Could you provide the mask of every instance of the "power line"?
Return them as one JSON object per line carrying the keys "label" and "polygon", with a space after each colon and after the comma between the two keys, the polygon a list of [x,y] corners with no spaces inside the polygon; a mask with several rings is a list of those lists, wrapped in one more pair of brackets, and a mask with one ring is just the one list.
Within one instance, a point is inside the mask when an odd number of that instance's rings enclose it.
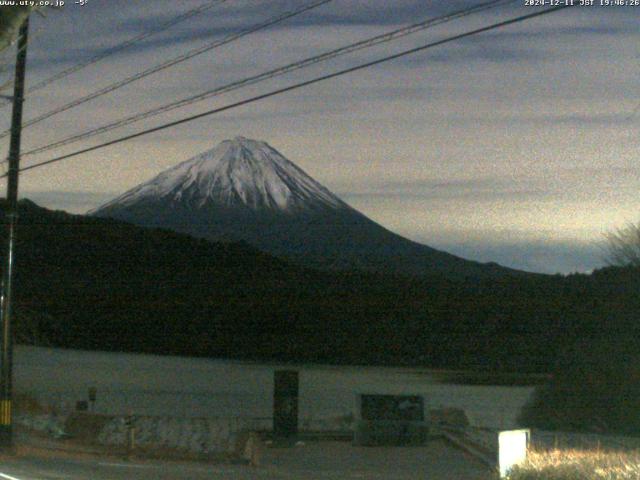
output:
{"label": "power line", "polygon": [[90,147],[21,168],[20,171],[26,171],[62,161],[82,154],[105,148],[112,145],[120,143],[206,117],[278,95],[361,70],[396,59],[468,37],[514,24],[559,11],[573,5],[569,4],[554,7],[524,15],[483,27],[410,49],[372,61],[368,62],[286,87],[282,88],[221,107],[210,110],[178,120],[122,137]]}
{"label": "power line", "polygon": [[[0,50],[0,59],[4,59],[7,57],[20,54],[25,50],[25,46],[19,47],[19,36],[10,41],[11,35],[8,35],[9,41],[5,40],[6,48]],[[62,7],[51,5],[45,6],[25,5],[28,3],[39,3],[34,1],[24,1],[22,7],[27,7],[29,11],[28,15],[31,19],[31,23],[33,23],[34,13],[44,18],[48,17],[43,10],[60,10]],[[15,63],[12,59],[9,63],[3,62],[5,63],[0,64],[0,73],[11,70],[11,73],[13,73]],[[34,33],[29,33],[30,41],[32,43],[33,38],[39,36],[41,32],[35,30]],[[13,54],[10,53],[15,44],[18,50]],[[18,32],[21,24],[16,25],[16,29]],[[16,1],[16,5],[6,6],[10,9],[11,6],[18,6]],[[29,30],[33,30],[33,25],[31,25]],[[0,90],[6,88],[3,84]],[[12,80],[11,87],[13,84]]]}
{"label": "power line", "polygon": [[[104,51],[88,59],[59,72],[48,78],[34,85],[27,90],[27,94],[41,89],[78,71],[96,63],[152,36],[210,9],[219,4],[223,3],[228,0],[212,0],[177,16],[170,20],[156,27]],[[8,103],[0,104],[0,108],[7,104]],[[0,89],[7,87],[3,85]]]}
{"label": "power line", "polygon": [[13,47],[14,42],[11,42],[10,44],[6,46],[3,50],[0,51],[0,60],[7,60],[8,56],[9,58],[9,53],[11,50],[12,45]]}
{"label": "power line", "polygon": [[[6,72],[10,72],[14,64],[10,61],[8,61],[8,62],[0,64],[0,74],[4,74]],[[0,86],[0,91],[8,88],[13,85],[13,80],[9,80],[6,85],[4,85]],[[11,50],[11,48],[7,46],[7,50]]]}
{"label": "power line", "polygon": [[[205,45],[189,51],[179,56],[131,76],[71,102],[32,119],[23,124],[23,128],[31,126],[44,120],[111,92],[136,81],[185,61],[196,56],[232,42],[250,34],[266,28],[330,2],[331,0],[317,0],[308,4],[291,11],[275,16],[266,21],[226,37],[222,39]],[[10,132],[7,130],[0,134],[0,138],[6,137]]]}
{"label": "power line", "polygon": [[15,39],[6,46],[0,53],[0,60],[4,61],[0,66],[0,74],[11,69],[15,61],[11,53],[13,49],[12,48],[15,44],[17,47],[17,39]]}
{"label": "power line", "polygon": [[8,88],[13,85],[13,80],[11,79],[12,80],[8,80],[4,83],[0,85],[0,91],[1,91]]}
{"label": "power line", "polygon": [[[8,71],[11,75],[11,79],[0,86],[0,91],[7,89],[13,86],[13,71],[15,67],[15,61],[12,59],[0,65],[0,75]],[[13,45],[16,44],[16,51],[11,55],[16,55],[23,52],[27,46],[20,46],[17,40],[0,53],[0,56],[8,56],[12,50]],[[35,30],[34,32],[29,34],[29,40],[31,44],[33,44],[33,40],[41,35],[41,30]],[[0,102],[0,108],[1,108],[11,103],[10,101],[8,102]],[[32,25],[29,29],[33,30]]]}
{"label": "power line", "polygon": [[[14,68],[15,64],[11,62],[0,65],[0,74],[7,72],[11,73]],[[10,88],[14,85],[14,81],[11,76],[10,79],[3,83],[0,87],[0,91],[5,90]],[[0,109],[7,105],[11,105],[11,101],[1,100],[0,103]],[[18,47],[15,53],[16,55],[22,53],[26,47]],[[5,50],[11,50],[11,47],[9,47]]]}
{"label": "power line", "polygon": [[[29,43],[33,44],[34,39],[39,38],[43,33],[41,25],[37,30],[29,33]],[[9,71],[12,75],[15,62],[11,61],[10,63],[6,63],[0,66],[0,74]],[[5,90],[13,86],[13,77],[0,86],[0,91]],[[18,45],[16,40],[17,49],[16,54],[20,53],[26,48]],[[47,18],[47,16],[40,10],[36,8],[35,13],[39,13],[41,17]],[[12,102],[0,101],[0,109]],[[46,9],[59,10],[60,7],[50,6]],[[8,48],[3,51],[3,54],[12,49]],[[33,23],[33,13],[30,17]],[[32,25],[29,30],[33,30]]]}
{"label": "power line", "polygon": [[439,17],[433,18],[388,32],[296,62],[247,78],[228,84],[143,112],[110,123],[25,152],[23,156],[33,155],[76,142],[164,113],[232,91],[289,73],[346,54],[395,40],[406,36],[450,21],[516,1],[517,0],[493,0],[472,7],[456,11]]}

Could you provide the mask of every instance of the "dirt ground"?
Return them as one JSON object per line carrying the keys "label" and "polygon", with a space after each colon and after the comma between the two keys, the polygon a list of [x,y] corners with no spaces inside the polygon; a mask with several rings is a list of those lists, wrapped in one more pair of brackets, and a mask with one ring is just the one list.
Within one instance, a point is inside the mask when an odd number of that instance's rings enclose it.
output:
{"label": "dirt ground", "polygon": [[163,480],[179,478],[183,480],[202,480],[214,478],[218,480],[339,480],[355,479],[376,480],[492,480],[497,477],[488,467],[444,440],[435,439],[420,447],[355,447],[350,442],[324,441],[311,441],[288,447],[272,447],[263,449],[257,466],[234,463],[223,463],[199,461],[169,461],[165,459],[136,457],[129,459],[118,456],[96,453],[83,453],[42,448],[23,448],[21,453],[13,457],[0,459],[0,472],[22,480],[53,478],[64,478],[71,480]]}
{"label": "dirt ground", "polygon": [[311,442],[289,448],[270,448],[265,450],[259,466],[254,468],[258,478],[289,479],[329,479],[406,480],[426,479],[433,480],[487,480],[495,478],[490,469],[469,455],[442,440],[433,440],[424,447],[357,447],[345,442]]}

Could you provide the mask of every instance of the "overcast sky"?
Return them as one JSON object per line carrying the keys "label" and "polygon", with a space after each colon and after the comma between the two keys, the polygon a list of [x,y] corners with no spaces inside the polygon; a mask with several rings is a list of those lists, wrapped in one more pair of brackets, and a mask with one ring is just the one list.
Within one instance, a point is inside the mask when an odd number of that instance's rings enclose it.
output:
{"label": "overcast sky", "polygon": [[[415,240],[469,258],[535,271],[554,272],[588,271],[602,265],[602,233],[640,218],[640,118],[638,30],[640,7],[592,7],[576,7],[456,42],[85,155],[21,175],[21,194],[45,206],[81,214],[176,164],[237,135],[264,140],[357,209],[389,229]],[[199,56],[24,130],[25,151],[120,118],[430,17],[481,3],[477,0],[335,0],[312,11]],[[27,82],[32,84],[158,25],[206,0],[91,0],[83,7],[68,0],[64,9],[33,16]],[[222,38],[305,3],[301,0],[231,0],[27,97],[25,120],[208,42]],[[177,110],[95,138],[23,160],[25,165],[343,68],[536,10],[521,1],[439,26],[403,39],[353,54]],[[0,128],[9,127],[10,109],[0,110]],[[0,55],[0,63],[12,62],[13,51]],[[0,84],[10,78],[9,72],[0,73]],[[9,143],[5,137],[0,143],[5,152]]]}

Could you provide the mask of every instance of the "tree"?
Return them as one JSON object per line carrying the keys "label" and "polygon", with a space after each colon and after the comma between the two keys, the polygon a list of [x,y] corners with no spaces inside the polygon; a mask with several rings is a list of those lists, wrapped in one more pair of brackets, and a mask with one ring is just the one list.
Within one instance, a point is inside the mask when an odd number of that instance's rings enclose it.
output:
{"label": "tree", "polygon": [[10,46],[17,36],[20,27],[29,14],[33,7],[25,6],[4,6],[0,8],[0,51]]}
{"label": "tree", "polygon": [[538,388],[529,403],[523,410],[519,419],[522,425],[549,430],[580,431],[640,435],[640,352],[640,343],[634,338],[611,339],[605,335],[604,338],[578,342],[559,356],[552,378],[547,384]]}
{"label": "tree", "polygon": [[607,260],[610,265],[615,266],[625,266],[640,267],[640,222],[636,223],[630,223],[604,235],[607,241]]}

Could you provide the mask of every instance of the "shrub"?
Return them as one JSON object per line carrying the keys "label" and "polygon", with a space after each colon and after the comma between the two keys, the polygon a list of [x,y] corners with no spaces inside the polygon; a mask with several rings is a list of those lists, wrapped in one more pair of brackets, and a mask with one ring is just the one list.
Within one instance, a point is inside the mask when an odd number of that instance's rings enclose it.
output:
{"label": "shrub", "polygon": [[584,343],[565,353],[558,363],[552,379],[549,384],[539,387],[532,400],[523,410],[520,421],[523,425],[550,430],[583,431],[632,435],[640,435],[640,356],[635,345],[630,341],[625,344],[617,343]]}
{"label": "shrub", "polygon": [[567,450],[561,451],[555,450],[547,452],[530,452],[527,461],[523,464],[512,469],[507,478],[511,480],[636,480],[640,477],[640,452],[612,452]]}

